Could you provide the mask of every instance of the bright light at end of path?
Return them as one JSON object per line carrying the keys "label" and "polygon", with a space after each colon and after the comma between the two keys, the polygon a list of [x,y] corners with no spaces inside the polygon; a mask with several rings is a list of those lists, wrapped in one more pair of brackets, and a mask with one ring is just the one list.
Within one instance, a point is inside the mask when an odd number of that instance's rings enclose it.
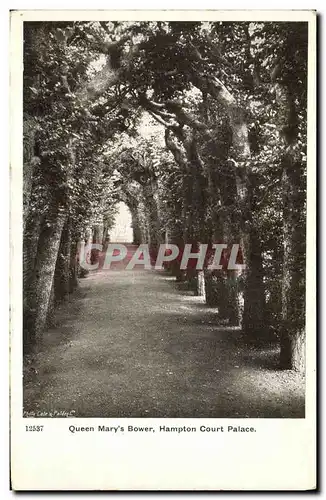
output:
{"label": "bright light at end of path", "polygon": [[121,202],[118,205],[118,212],[116,216],[114,225],[110,233],[110,240],[116,242],[133,242],[132,218],[129,209],[125,203]]}

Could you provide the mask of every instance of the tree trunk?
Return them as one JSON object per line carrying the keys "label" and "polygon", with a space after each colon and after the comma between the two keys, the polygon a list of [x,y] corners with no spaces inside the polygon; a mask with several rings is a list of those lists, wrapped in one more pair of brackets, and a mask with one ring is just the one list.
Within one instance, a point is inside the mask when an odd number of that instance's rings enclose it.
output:
{"label": "tree trunk", "polygon": [[[92,243],[95,244],[102,244],[103,229],[100,224],[97,224],[93,226],[92,235]],[[99,258],[100,250],[99,250],[95,248],[91,250],[91,265],[96,264],[99,262]]]}
{"label": "tree trunk", "polygon": [[27,217],[24,231],[23,244],[23,342],[25,346],[29,342],[28,319],[30,315],[31,303],[31,299],[33,295],[33,282],[35,263],[37,253],[38,243],[40,235],[42,219],[42,214],[39,212],[34,215],[30,213]]}
{"label": "tree trunk", "polygon": [[75,237],[72,242],[71,244],[70,251],[70,257],[69,280],[69,293],[71,294],[75,288],[77,288],[78,284],[79,268],[79,259],[78,250],[79,252],[81,242]]}
{"label": "tree trunk", "polygon": [[32,193],[33,179],[37,166],[41,160],[36,155],[35,138],[37,127],[34,119],[26,113],[24,113],[23,127],[24,131],[23,146],[23,195],[23,222],[25,227],[29,211],[30,201]]}
{"label": "tree trunk", "polygon": [[137,212],[137,210],[131,210],[132,221],[133,235],[133,244],[138,245],[139,245],[144,242],[142,242],[142,237],[140,224],[139,219]]}
{"label": "tree trunk", "polygon": [[[228,170],[228,175],[235,178],[235,182],[238,213],[242,213],[239,227],[239,232],[235,231],[239,238],[245,264],[249,267],[250,263],[248,257],[248,246],[246,243],[246,230],[245,223],[251,220],[251,212],[250,201],[248,195],[248,163],[251,157],[250,147],[247,124],[246,123],[244,110],[239,107],[235,98],[222,83],[216,78],[211,76],[203,77],[194,72],[193,77],[194,84],[206,94],[207,92],[223,106],[228,116],[229,124],[232,134],[232,159],[226,162]],[[239,324],[243,324],[242,312],[243,308],[239,307]],[[238,273],[238,279],[245,279],[247,272],[241,277],[242,272]],[[237,302],[242,303],[241,292],[237,297]],[[259,304],[252,303],[250,307],[254,308],[259,307]],[[232,291],[234,288],[232,283],[230,283]],[[234,290],[240,289],[237,285]],[[232,281],[235,280],[233,275]]]}
{"label": "tree trunk", "polygon": [[146,208],[146,213],[148,232],[148,238],[147,243],[149,243],[149,248],[151,260],[152,265],[155,265],[156,260],[159,246],[160,242],[160,229],[158,211],[157,202],[155,198],[155,192],[157,188],[154,182],[149,182],[145,185],[143,185],[143,191]]}
{"label": "tree trunk", "polygon": [[109,227],[106,225],[104,225],[103,229],[103,233],[102,242],[101,242],[103,246],[103,250],[106,251],[109,240]]}
{"label": "tree trunk", "polygon": [[301,164],[292,160],[288,153],[284,160],[283,177],[282,177],[284,201],[283,210],[283,247],[284,251],[283,258],[282,303],[282,321],[280,362],[283,369],[303,370],[305,365],[305,239],[305,225],[301,219],[304,212],[304,202],[300,187],[303,179]]}
{"label": "tree trunk", "polygon": [[245,271],[246,276],[244,294],[243,329],[246,336],[259,339],[264,337],[266,333],[266,325],[264,324],[265,302],[265,292],[263,280],[263,269],[260,237],[257,228],[252,225],[248,237],[247,260],[247,267]]}
{"label": "tree trunk", "polygon": [[282,336],[281,343],[280,361],[280,365],[282,369],[292,369],[297,371],[304,372],[305,370],[305,330],[303,329],[301,330],[297,329],[293,331],[291,337],[289,334],[289,330]]}
{"label": "tree trunk", "polygon": [[34,273],[33,286],[33,294],[31,298],[29,316],[27,321],[28,327],[28,343],[32,343],[41,336],[46,323],[52,285],[60,242],[62,230],[65,222],[65,214],[57,208],[53,214],[43,226],[39,241]]}
{"label": "tree trunk", "polygon": [[[86,255],[86,249],[89,248],[92,243],[93,239],[92,230],[90,227],[87,227],[84,232],[84,236],[83,241],[85,247],[83,250],[83,255],[80,257],[85,258],[86,263],[90,263],[91,256],[91,252],[88,251]],[[79,276],[80,278],[84,278],[89,275],[89,270],[81,266],[79,266]],[[85,251],[85,256],[84,254]]]}
{"label": "tree trunk", "polygon": [[38,242],[41,228],[42,216],[39,212],[35,214],[29,214],[26,223],[23,239],[23,282],[24,294],[27,293],[30,288],[33,277],[33,273],[35,265],[35,259],[37,254]]}
{"label": "tree trunk", "polygon": [[140,203],[139,199],[135,196],[129,193],[125,193],[127,194],[125,201],[128,207],[131,214],[132,219],[133,239],[133,244],[138,245],[147,242],[144,239],[144,230],[143,223],[142,219],[140,215]]}
{"label": "tree trunk", "polygon": [[204,271],[203,270],[199,270],[197,273],[197,295],[200,296],[201,296],[206,300],[205,281]]}
{"label": "tree trunk", "polygon": [[71,233],[70,222],[69,217],[66,221],[62,231],[60,244],[58,254],[55,271],[54,278],[54,293],[55,303],[62,302],[70,292],[70,265],[71,257],[70,253],[71,249]]}
{"label": "tree trunk", "polygon": [[296,99],[296,87],[292,88],[292,83],[288,78],[282,83],[277,83],[274,87],[276,91],[276,98],[278,105],[278,112],[280,137],[284,140],[285,152],[282,163],[283,169],[282,180],[283,202],[283,260],[282,283],[282,320],[280,365],[284,369],[304,370],[305,364],[305,223],[305,195],[302,159],[296,151],[298,136],[298,117]]}
{"label": "tree trunk", "polygon": [[137,205],[137,215],[139,223],[140,233],[141,242],[144,243],[149,242],[150,236],[149,234],[148,219],[146,211],[146,207],[142,199],[140,199]]}
{"label": "tree trunk", "polygon": [[188,180],[189,173],[188,170],[188,163],[185,151],[183,149],[177,141],[175,136],[170,129],[165,129],[165,142],[168,149],[172,153],[177,164],[178,164],[183,175],[182,180],[182,201],[180,211],[180,224],[174,228],[175,230],[171,237],[171,242],[177,245],[179,252],[179,256],[170,265],[171,272],[176,278],[176,282],[184,282],[186,279],[186,271],[180,269],[182,254],[184,246],[187,241],[190,232],[188,227],[190,222],[188,216],[192,190],[191,188],[191,184]]}
{"label": "tree trunk", "polygon": [[54,315],[56,304],[55,289],[55,285],[54,280],[53,278],[50,294],[48,308],[47,310],[45,327],[50,327],[54,325]]}

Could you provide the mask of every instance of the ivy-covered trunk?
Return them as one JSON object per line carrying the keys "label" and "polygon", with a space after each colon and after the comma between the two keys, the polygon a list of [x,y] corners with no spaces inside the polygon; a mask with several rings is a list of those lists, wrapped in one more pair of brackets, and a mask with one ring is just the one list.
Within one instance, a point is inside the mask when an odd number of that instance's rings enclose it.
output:
{"label": "ivy-covered trunk", "polygon": [[284,220],[283,227],[283,268],[282,291],[282,321],[280,362],[282,368],[303,371],[305,367],[305,281],[304,277],[305,257],[305,234],[302,216],[304,212],[304,199],[301,191],[302,175],[302,165],[291,157],[289,152],[284,159],[282,180],[283,188],[283,216]]}
{"label": "ivy-covered trunk", "polygon": [[81,242],[74,234],[71,239],[70,255],[69,278],[69,293],[72,293],[74,289],[78,286],[79,267],[79,253]]}
{"label": "ivy-covered trunk", "polygon": [[197,274],[197,294],[198,296],[202,296],[205,300],[206,296],[205,283],[205,279],[204,270],[199,270]]}
{"label": "ivy-covered trunk", "polygon": [[36,139],[37,125],[35,120],[25,112],[23,122],[24,137],[23,140],[23,222],[25,227],[29,211],[33,188],[33,180],[40,161],[38,156],[36,154]]}
{"label": "ivy-covered trunk", "polygon": [[266,330],[264,323],[265,303],[265,293],[263,279],[263,267],[262,262],[261,239],[258,231],[252,224],[248,237],[247,260],[246,277],[244,293],[243,329],[246,335],[258,339],[263,337]]}
{"label": "ivy-covered trunk", "polygon": [[[92,244],[94,245],[98,245],[102,244],[103,238],[103,226],[99,224],[95,224],[93,227],[92,232]],[[91,253],[91,264],[97,264],[99,261],[100,250],[96,248],[92,248]]]}
{"label": "ivy-covered trunk", "polygon": [[30,336],[28,324],[28,319],[30,315],[31,301],[34,292],[33,289],[33,282],[35,263],[37,253],[38,243],[40,235],[42,219],[43,218],[42,213],[39,212],[35,213],[29,213],[25,225],[23,239],[23,319],[23,333],[24,345],[29,344]]}
{"label": "ivy-covered trunk", "polygon": [[71,233],[70,220],[68,217],[62,231],[60,245],[56,265],[54,277],[54,283],[55,301],[56,303],[62,301],[70,292],[70,282],[71,242]]}
{"label": "ivy-covered trunk", "polygon": [[142,237],[141,227],[138,215],[137,208],[131,210],[132,221],[133,235],[133,244],[138,245],[143,244]]}
{"label": "ivy-covered trunk", "polygon": [[[239,220],[237,221],[228,213],[226,217],[230,223],[234,220],[236,230],[232,229],[232,235],[239,238],[242,252],[246,266],[251,265],[248,256],[249,252],[246,235],[247,232],[246,223],[251,217],[250,210],[251,210],[248,192],[248,171],[250,163],[251,155],[249,138],[245,112],[238,104],[236,99],[219,79],[212,76],[205,77],[194,74],[193,76],[194,84],[200,88],[205,94],[209,94],[218,102],[222,105],[228,117],[228,123],[232,136],[232,147],[230,152],[229,159],[226,163],[225,177],[231,179],[235,187],[235,192],[234,205],[236,206]],[[234,296],[234,310],[239,317],[239,324],[246,330],[246,326],[243,322],[243,308],[241,304],[243,301],[241,289],[238,283],[239,280],[243,281],[246,288],[246,273],[237,272],[229,275],[233,279],[228,283],[231,293],[230,298]],[[252,303],[252,307],[255,308],[257,304]],[[220,149],[217,143],[215,150]],[[231,243],[229,239],[227,243]]]}
{"label": "ivy-covered trunk", "polygon": [[157,203],[155,197],[156,186],[154,182],[147,182],[143,187],[143,191],[144,197],[148,231],[148,237],[147,242],[149,243],[149,247],[151,258],[152,263],[154,266],[157,257],[158,249],[160,242],[160,227],[158,211]]}
{"label": "ivy-covered trunk", "polygon": [[50,327],[54,325],[54,320],[55,310],[57,303],[55,295],[55,283],[53,278],[50,294],[47,311],[46,316],[46,321],[44,326],[46,327]]}
{"label": "ivy-covered trunk", "polygon": [[33,282],[33,291],[29,305],[29,315],[27,324],[28,334],[28,342],[34,342],[37,338],[41,336],[46,323],[47,315],[57,258],[60,244],[61,236],[66,217],[64,211],[56,206],[42,226],[35,264]]}
{"label": "ivy-covered trunk", "polygon": [[38,212],[34,214],[29,214],[29,215],[26,221],[26,224],[23,236],[23,278],[24,298],[25,296],[25,292],[27,293],[31,286],[33,277],[33,273],[35,265],[35,259],[37,254],[38,242],[40,234],[41,228],[42,218],[43,218],[42,214]]}
{"label": "ivy-covered trunk", "polygon": [[[83,232],[83,235],[80,247],[80,258],[79,262],[82,263],[82,262],[86,264],[86,265],[91,263],[91,254],[90,250],[93,239],[92,228],[88,227],[87,226]],[[79,275],[81,278],[85,278],[89,273],[89,269],[88,271],[87,266],[80,265],[79,271]]]}
{"label": "ivy-covered trunk", "polygon": [[[291,62],[288,57],[292,53],[297,34],[289,29],[286,44],[287,49],[286,56],[279,79],[274,86],[277,105],[277,121],[280,137],[283,141],[284,152],[281,164],[282,170],[283,220],[282,316],[280,364],[283,369],[294,369],[300,371],[305,370],[305,230],[305,186],[304,165],[298,147],[300,123],[299,114],[301,97],[298,92],[298,84],[293,74],[288,72],[287,68],[291,68]],[[307,26],[301,26],[302,43],[301,50],[307,50]]]}

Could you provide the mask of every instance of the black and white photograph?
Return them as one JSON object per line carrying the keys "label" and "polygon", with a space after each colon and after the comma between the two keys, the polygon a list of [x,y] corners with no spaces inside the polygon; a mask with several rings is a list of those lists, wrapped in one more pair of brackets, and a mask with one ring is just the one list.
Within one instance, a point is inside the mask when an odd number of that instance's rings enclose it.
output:
{"label": "black and white photograph", "polygon": [[[308,21],[51,21],[24,21],[23,26],[23,385],[23,418],[212,418],[305,419],[306,281]],[[232,421],[235,431],[239,430],[236,419]]]}
{"label": "black and white photograph", "polygon": [[316,120],[317,12],[312,10],[180,10],[158,9],[93,10],[64,10],[14,10],[10,12],[10,371],[10,488],[17,491],[311,491],[317,488],[316,419],[317,378],[316,291]]}

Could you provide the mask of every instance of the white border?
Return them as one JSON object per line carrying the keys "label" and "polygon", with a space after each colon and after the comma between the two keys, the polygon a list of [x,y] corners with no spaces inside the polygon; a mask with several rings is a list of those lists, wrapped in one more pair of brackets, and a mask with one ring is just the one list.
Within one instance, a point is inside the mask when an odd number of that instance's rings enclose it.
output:
{"label": "white border", "polygon": [[[12,392],[13,402],[12,424],[14,433],[13,446],[13,469],[18,482],[26,489],[45,489],[45,483],[52,480],[48,470],[57,471],[54,483],[61,487],[68,482],[71,488],[91,489],[95,487],[92,474],[101,479],[92,464],[79,464],[78,476],[65,476],[64,472],[58,470],[58,466],[62,461],[62,457],[55,452],[53,457],[49,457],[49,467],[45,466],[44,456],[39,457],[43,462],[29,466],[41,453],[33,453],[34,443],[25,441],[26,435],[21,432],[20,416],[22,395],[21,382],[21,337],[20,331],[21,313],[21,266],[20,252],[21,238],[15,230],[15,249],[11,249],[12,253],[12,292],[16,309],[13,316]],[[312,480],[314,453],[313,439],[314,429],[315,378],[314,369],[314,342],[313,337],[309,341],[309,347],[307,355],[307,416],[305,420],[288,420],[258,421],[256,426],[263,425],[267,433],[264,437],[265,441],[260,437],[260,443],[251,441],[246,444],[258,453],[259,445],[270,446],[276,441],[284,446],[289,438],[296,456],[292,457],[293,472],[296,480],[291,487],[287,470],[287,479],[278,475],[277,480],[283,480],[284,489],[298,488]],[[309,314],[308,330],[313,331],[315,322],[314,272],[315,254],[315,235],[313,230],[315,226],[314,200],[315,188],[315,148],[314,137],[315,117],[314,86],[311,79],[308,90],[309,143],[308,148],[308,201],[309,205],[307,219],[309,234],[307,240],[307,260],[309,264],[307,271],[307,310]],[[207,489],[221,487],[235,489],[237,480],[242,488],[248,488],[250,465],[242,462],[243,472],[234,477],[233,468],[224,475],[224,483],[220,486],[215,483],[216,461],[208,464],[208,471],[201,471],[203,465],[197,464],[200,470],[193,470],[193,463],[188,463],[190,470],[186,473],[186,466],[190,459],[190,454],[180,457],[177,449],[173,451],[183,463],[183,469],[176,478],[173,469],[168,476],[170,487],[192,489],[188,481],[193,480],[196,488],[201,488],[206,480]],[[109,479],[112,488],[140,488],[144,483],[139,474],[137,459],[139,463],[139,448],[144,442],[135,442],[136,449],[131,452],[134,462],[127,459],[123,461],[123,470],[114,468],[114,463],[110,463],[118,475]],[[246,11],[236,12],[224,11],[218,13],[218,18],[223,20],[252,20],[257,19],[284,20],[305,20],[309,19],[313,25],[315,16],[309,12],[284,12],[267,11],[256,13]],[[21,164],[22,152],[21,142],[22,132],[21,112],[17,107],[21,94],[21,83],[17,77],[12,80],[16,87],[12,93],[11,110],[12,124],[12,162],[16,165]],[[45,11],[33,12],[22,12],[24,19],[32,19],[46,20],[50,14],[52,19],[86,19],[98,17],[99,12],[82,11],[58,12]],[[12,191],[12,227],[19,229],[21,222],[21,179],[17,174],[12,184],[16,186]],[[151,11],[146,14],[142,11],[123,12],[111,11],[107,17],[123,20],[136,19],[158,19],[157,11]],[[249,486],[255,490],[263,487],[273,489],[273,485],[266,475],[269,465],[264,463],[262,469],[255,460],[255,486]],[[163,19],[175,19],[175,14],[181,14],[186,20],[211,18],[212,12],[188,11],[162,12]],[[21,27],[16,27],[17,31],[12,32],[12,46],[15,51],[12,70],[18,74],[21,72],[21,46],[15,42],[21,38]],[[63,427],[68,425],[67,420],[58,422],[53,421],[51,446],[63,439]],[[313,36],[310,30],[310,44],[309,71],[314,73],[314,57]],[[162,475],[157,464],[148,463],[159,482],[164,481],[165,471]],[[98,441],[96,453],[98,466],[100,449],[106,458],[106,449]],[[157,449],[147,442],[147,446],[157,461]],[[138,474],[124,474],[133,463]],[[163,445],[162,455],[165,459],[172,458]],[[45,451],[49,449],[49,441],[38,444]],[[192,444],[187,441],[184,445],[187,451],[193,450]],[[290,458],[284,449],[284,458],[288,466]],[[121,446],[115,449],[116,456],[121,456]],[[203,442],[196,442],[197,450],[203,448]],[[273,439],[266,442],[266,436],[275,434]],[[209,447],[204,446],[205,453],[213,452]],[[32,472],[37,473],[37,486],[33,476]],[[284,462],[280,465],[280,471],[285,466]],[[300,447],[295,446],[299,438]],[[150,471],[146,471],[147,482]],[[91,426],[90,419],[84,419]],[[273,476],[277,473],[274,466]],[[237,419],[237,423],[241,424],[241,419]],[[96,484],[103,484],[103,479]],[[237,452],[243,453],[238,447]],[[163,419],[166,425],[168,419]],[[303,428],[299,429],[303,421]]]}

